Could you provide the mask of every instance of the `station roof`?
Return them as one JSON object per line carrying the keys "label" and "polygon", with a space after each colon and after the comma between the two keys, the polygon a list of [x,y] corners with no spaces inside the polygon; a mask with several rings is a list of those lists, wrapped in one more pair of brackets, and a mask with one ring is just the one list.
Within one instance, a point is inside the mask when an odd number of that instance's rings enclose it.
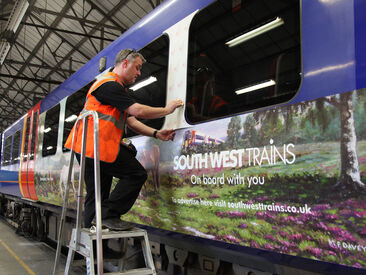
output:
{"label": "station roof", "polygon": [[[92,0],[2,0],[0,5],[0,133],[23,115],[32,107],[87,62],[94,56],[147,14],[159,5],[164,0],[106,0],[102,1]],[[3,59],[2,53],[6,52],[7,47],[11,47]]]}

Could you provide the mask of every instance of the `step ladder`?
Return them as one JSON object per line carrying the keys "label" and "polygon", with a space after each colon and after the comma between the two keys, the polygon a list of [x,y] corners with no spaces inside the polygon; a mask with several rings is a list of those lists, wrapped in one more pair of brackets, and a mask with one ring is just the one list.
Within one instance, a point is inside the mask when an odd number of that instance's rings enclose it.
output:
{"label": "step ladder", "polygon": [[[107,274],[120,275],[124,274],[129,275],[140,275],[149,274],[156,275],[156,271],[154,265],[147,233],[145,230],[137,228],[125,231],[102,231],[101,212],[100,168],[99,155],[99,123],[97,111],[83,111],[79,116],[75,123],[71,149],[74,147],[75,134],[82,120],[83,125],[81,154],[80,159],[80,170],[77,205],[76,226],[72,232],[66,266],[64,274],[68,275],[72,264],[74,261],[75,252],[86,257],[87,274],[95,275],[94,262],[93,241],[96,241],[97,261],[97,275]],[[118,261],[118,272],[108,273],[103,273],[103,258],[102,239],[126,239],[129,238],[135,238],[140,239],[146,267],[132,270],[124,270],[126,260],[124,256]],[[90,229],[81,228],[82,209],[83,187],[85,171],[85,158],[88,119],[92,115],[93,123],[94,145],[94,167],[96,214],[96,231],[91,233]],[[54,264],[53,275],[57,275],[57,267],[59,262],[63,238],[63,231],[65,223],[69,191],[75,152],[72,149],[69,164],[68,177],[66,187],[58,235],[58,241],[55,260]]]}

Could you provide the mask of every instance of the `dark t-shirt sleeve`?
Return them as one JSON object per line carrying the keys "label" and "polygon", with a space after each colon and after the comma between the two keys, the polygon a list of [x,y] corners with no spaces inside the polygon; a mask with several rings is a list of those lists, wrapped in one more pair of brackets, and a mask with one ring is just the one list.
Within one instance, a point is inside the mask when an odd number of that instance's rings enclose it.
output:
{"label": "dark t-shirt sleeve", "polygon": [[130,93],[126,92],[124,87],[117,82],[113,81],[110,81],[103,84],[94,91],[92,93],[93,96],[100,102],[105,105],[111,105],[115,107],[122,112],[130,106],[135,103],[135,100],[131,97]]}

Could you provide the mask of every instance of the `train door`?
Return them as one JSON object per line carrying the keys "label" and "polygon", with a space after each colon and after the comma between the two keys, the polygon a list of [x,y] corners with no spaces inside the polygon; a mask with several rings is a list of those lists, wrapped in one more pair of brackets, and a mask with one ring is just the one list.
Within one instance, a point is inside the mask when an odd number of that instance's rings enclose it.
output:
{"label": "train door", "polygon": [[36,152],[36,146],[38,123],[40,104],[39,102],[37,105],[28,112],[24,120],[23,136],[22,141],[21,154],[20,179],[20,189],[24,197],[32,199],[37,200],[34,182],[34,172]]}

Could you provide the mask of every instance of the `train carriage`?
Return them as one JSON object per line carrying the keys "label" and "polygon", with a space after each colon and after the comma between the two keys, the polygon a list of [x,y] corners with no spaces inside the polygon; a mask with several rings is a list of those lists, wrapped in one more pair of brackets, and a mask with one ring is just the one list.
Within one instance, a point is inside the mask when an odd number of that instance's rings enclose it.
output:
{"label": "train carriage", "polygon": [[[363,0],[276,0],[218,1],[207,0],[193,1],[167,0],[92,59],[1,134],[0,209],[10,222],[30,234],[56,240],[60,209],[65,190],[69,152],[63,145],[83,105],[87,91],[95,79],[113,66],[114,58],[122,48],[136,48],[148,59],[142,70],[140,85],[130,87],[139,103],[162,107],[170,99],[181,98],[186,105],[165,118],[143,122],[157,129],[176,128],[176,136],[173,142],[162,142],[130,132],[126,133],[138,149],[137,157],[150,174],[134,206],[124,218],[146,228],[157,247],[154,256],[161,274],[241,274],[250,270],[286,275],[291,267],[320,273],[339,274],[363,272],[366,267],[366,204],[364,199],[366,174],[366,55],[364,50],[365,4]],[[70,225],[74,222],[74,209],[77,195],[78,167],[75,160],[69,206]]]}

